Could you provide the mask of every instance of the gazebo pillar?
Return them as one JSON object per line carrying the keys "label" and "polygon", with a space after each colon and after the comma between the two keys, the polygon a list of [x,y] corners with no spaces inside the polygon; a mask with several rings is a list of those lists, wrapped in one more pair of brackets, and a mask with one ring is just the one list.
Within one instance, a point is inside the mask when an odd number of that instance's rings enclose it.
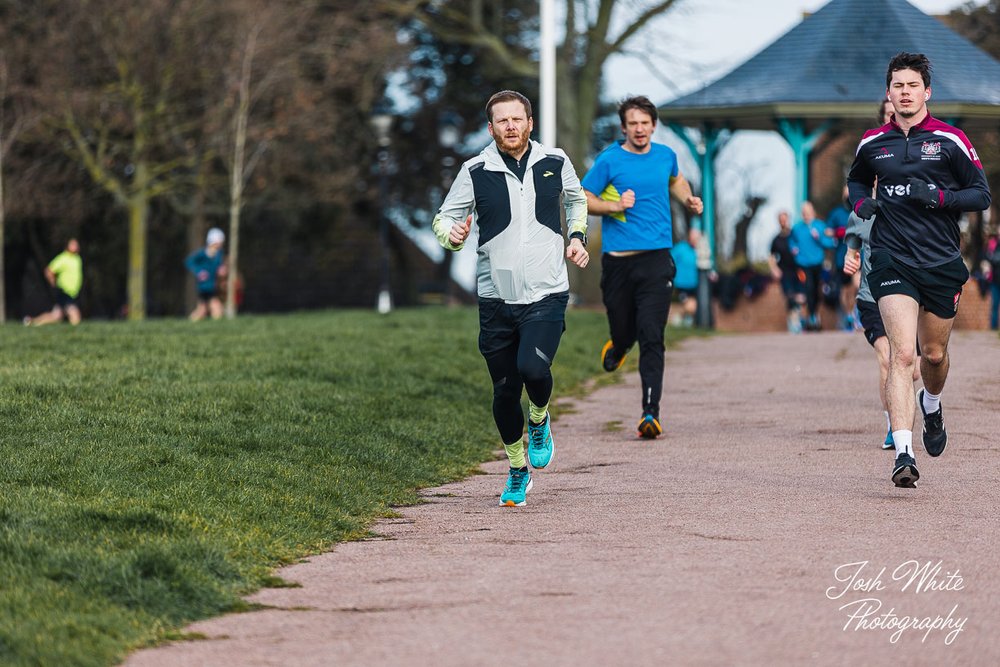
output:
{"label": "gazebo pillar", "polygon": [[696,142],[690,137],[685,127],[675,123],[670,123],[669,127],[685,144],[698,164],[701,174],[701,196],[704,206],[703,214],[700,219],[694,219],[703,236],[707,253],[699,252],[698,261],[699,274],[697,324],[701,327],[709,327],[713,326],[710,294],[709,273],[715,270],[716,260],[715,187],[714,160],[719,150],[725,143],[722,137],[724,130],[705,123],[700,130],[700,140]]}
{"label": "gazebo pillar", "polygon": [[832,121],[828,120],[811,132],[807,131],[805,123],[801,120],[780,118],[777,121],[779,132],[791,147],[794,155],[796,172],[795,203],[795,215],[799,215],[803,203],[808,199],[809,191],[809,156],[817,141],[832,126]]}
{"label": "gazebo pillar", "polygon": [[705,124],[700,131],[700,140],[696,142],[689,135],[686,128],[675,123],[670,123],[669,127],[683,141],[698,164],[701,174],[701,195],[704,205],[700,228],[707,242],[711,255],[710,260],[711,264],[710,268],[715,269],[716,244],[715,239],[715,207],[716,209],[714,162],[719,150],[725,143],[721,136],[725,130]]}

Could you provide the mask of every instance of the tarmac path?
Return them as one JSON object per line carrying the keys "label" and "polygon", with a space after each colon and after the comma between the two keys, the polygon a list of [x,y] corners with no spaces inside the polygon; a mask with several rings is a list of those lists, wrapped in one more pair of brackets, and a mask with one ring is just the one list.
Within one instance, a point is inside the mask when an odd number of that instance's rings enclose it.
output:
{"label": "tarmac path", "polygon": [[248,599],[272,608],[199,622],[187,628],[209,639],[174,643],[134,654],[124,663],[132,667],[211,665],[789,665],[1000,665],[1000,492],[997,485],[1000,423],[1000,341],[994,332],[955,332],[951,345],[952,369],[942,400],[950,444],[938,460],[924,453],[916,427],[914,451],[921,476],[916,489],[896,489],[889,480],[893,454],[880,450],[885,424],[877,399],[875,357],[861,334],[762,334],[689,339],[667,353],[663,410],[665,435],[653,442],[637,440],[632,429],[639,416],[638,373],[628,372],[622,383],[595,391],[554,423],[555,457],[551,468],[537,472],[525,508],[498,508],[506,461],[484,464],[484,474],[425,492],[426,504],[401,510],[401,517],[374,526],[381,538],[347,544],[276,573],[303,587],[262,590]]}

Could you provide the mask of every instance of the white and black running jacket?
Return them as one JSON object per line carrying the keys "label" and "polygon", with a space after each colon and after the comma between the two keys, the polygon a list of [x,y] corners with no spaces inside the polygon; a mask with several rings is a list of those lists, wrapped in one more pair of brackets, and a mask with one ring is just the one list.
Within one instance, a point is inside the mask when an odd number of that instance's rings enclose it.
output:
{"label": "white and black running jacket", "polygon": [[560,149],[546,147],[532,140],[523,183],[506,167],[495,143],[491,143],[477,156],[465,162],[433,222],[434,232],[441,245],[451,251],[463,247],[451,245],[448,238],[452,224],[463,222],[471,212],[478,231],[477,290],[480,298],[500,299],[511,304],[535,303],[547,295],[569,291],[560,209],[565,208],[568,235],[585,235],[587,226],[587,201],[575,171],[567,155]]}

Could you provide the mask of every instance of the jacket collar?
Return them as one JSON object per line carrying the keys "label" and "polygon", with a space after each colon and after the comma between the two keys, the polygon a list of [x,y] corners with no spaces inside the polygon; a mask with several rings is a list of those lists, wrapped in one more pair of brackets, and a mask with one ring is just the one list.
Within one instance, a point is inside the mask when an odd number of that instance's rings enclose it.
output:
{"label": "jacket collar", "polygon": [[[492,171],[509,171],[503,161],[495,141],[493,141],[480,152],[484,156],[486,168]],[[545,147],[541,144],[533,140],[529,139],[530,147],[528,158],[527,169],[544,157],[546,153]]]}
{"label": "jacket collar", "polygon": [[[912,130],[917,130],[924,129],[928,122],[934,120],[928,110],[927,115],[921,121],[910,128]],[[894,112],[889,119],[889,124],[892,128],[902,132],[902,129],[896,121],[896,115]]]}

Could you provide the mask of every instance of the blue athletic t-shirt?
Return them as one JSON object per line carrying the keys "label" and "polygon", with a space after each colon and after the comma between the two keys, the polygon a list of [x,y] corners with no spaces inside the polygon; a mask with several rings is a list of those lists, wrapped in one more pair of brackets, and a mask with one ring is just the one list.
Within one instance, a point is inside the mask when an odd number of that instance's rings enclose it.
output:
{"label": "blue athletic t-shirt", "polygon": [[593,165],[581,181],[584,189],[607,201],[619,201],[622,193],[630,189],[634,191],[636,197],[635,206],[620,213],[602,216],[601,238],[602,252],[663,249],[672,247],[672,226],[669,188],[671,179],[679,174],[675,151],[665,145],[652,142],[649,153],[637,154],[625,150],[620,142],[608,147],[598,155]]}
{"label": "blue athletic t-shirt", "polygon": [[675,264],[676,272],[673,282],[675,287],[680,290],[690,291],[698,287],[697,253],[687,240],[683,240],[672,247],[671,252]]}
{"label": "blue athletic t-shirt", "polygon": [[[826,225],[824,221],[819,219],[814,219],[810,224],[801,219],[792,226],[789,242],[790,247],[793,251],[798,250],[794,253],[796,265],[803,267],[812,267],[823,263],[826,248],[834,248],[836,244],[834,240],[826,235]],[[816,237],[812,236],[815,231]]]}

